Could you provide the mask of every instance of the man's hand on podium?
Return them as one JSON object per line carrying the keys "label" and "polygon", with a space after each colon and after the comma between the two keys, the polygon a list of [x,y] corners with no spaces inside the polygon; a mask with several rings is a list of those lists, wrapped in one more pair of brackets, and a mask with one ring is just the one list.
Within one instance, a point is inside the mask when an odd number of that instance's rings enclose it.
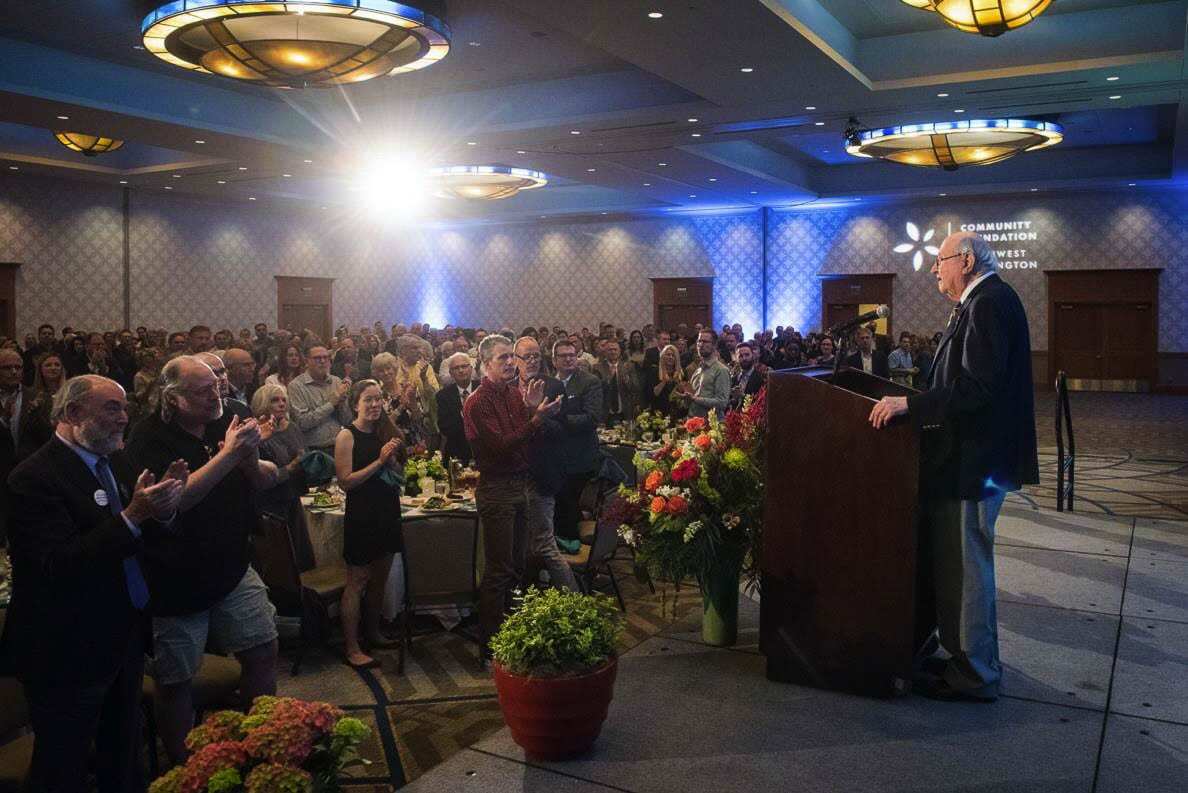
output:
{"label": "man's hand on podium", "polygon": [[876,429],[886,426],[894,417],[908,414],[907,397],[883,397],[873,408],[868,419]]}

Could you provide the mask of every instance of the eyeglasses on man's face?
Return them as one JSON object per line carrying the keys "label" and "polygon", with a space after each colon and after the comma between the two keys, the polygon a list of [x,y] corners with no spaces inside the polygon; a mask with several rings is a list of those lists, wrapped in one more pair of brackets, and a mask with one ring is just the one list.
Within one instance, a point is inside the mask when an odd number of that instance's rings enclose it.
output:
{"label": "eyeglasses on man's face", "polygon": [[933,269],[938,269],[944,261],[955,258],[960,257],[965,255],[966,251],[959,251],[959,252],[946,256],[937,256],[933,264]]}
{"label": "eyeglasses on man's face", "polygon": [[528,362],[536,361],[540,361],[542,357],[540,353],[528,353],[524,355],[516,355],[516,358]]}

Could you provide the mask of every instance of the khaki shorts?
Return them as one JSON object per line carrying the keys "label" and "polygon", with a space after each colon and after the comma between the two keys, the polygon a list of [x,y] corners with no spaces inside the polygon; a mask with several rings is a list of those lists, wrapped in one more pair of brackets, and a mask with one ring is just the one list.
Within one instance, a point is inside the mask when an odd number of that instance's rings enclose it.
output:
{"label": "khaki shorts", "polygon": [[154,656],[151,666],[153,678],[160,684],[171,685],[191,680],[198,672],[208,641],[224,653],[239,653],[270,642],[278,638],[275,622],[276,609],[267,597],[267,588],[250,565],[236,588],[207,610],[188,615],[153,618]]}

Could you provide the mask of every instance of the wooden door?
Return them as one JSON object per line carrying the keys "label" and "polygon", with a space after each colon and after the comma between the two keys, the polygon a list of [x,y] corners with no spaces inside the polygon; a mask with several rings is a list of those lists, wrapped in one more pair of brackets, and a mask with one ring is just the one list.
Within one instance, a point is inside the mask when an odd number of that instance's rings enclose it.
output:
{"label": "wooden door", "polygon": [[1063,303],[1057,305],[1055,320],[1057,347],[1054,351],[1057,362],[1057,369],[1065,371],[1069,378],[1086,379],[1098,379],[1104,376],[1102,372],[1102,360],[1103,340],[1100,305]]}
{"label": "wooden door", "polygon": [[1155,373],[1149,371],[1149,339],[1154,338],[1156,333],[1154,312],[1149,304],[1101,305],[1101,317],[1103,368],[1102,378],[1114,380],[1149,380],[1154,383]]}
{"label": "wooden door", "polygon": [[331,338],[333,325],[332,294],[333,279],[300,277],[277,276],[278,326],[287,329],[296,334],[307,328],[317,334],[321,340],[327,341]]}
{"label": "wooden door", "polygon": [[710,327],[711,318],[710,307],[706,305],[687,306],[683,305],[661,305],[658,310],[659,318],[657,328],[673,331],[683,324],[692,330],[698,322],[705,327]]}
{"label": "wooden door", "polygon": [[0,262],[0,335],[16,339],[16,278],[20,264]]}
{"label": "wooden door", "polygon": [[712,278],[653,278],[653,304],[654,310],[653,321],[658,329],[674,330],[682,323],[690,328],[699,323],[707,327],[712,327],[712,317],[713,287]]}

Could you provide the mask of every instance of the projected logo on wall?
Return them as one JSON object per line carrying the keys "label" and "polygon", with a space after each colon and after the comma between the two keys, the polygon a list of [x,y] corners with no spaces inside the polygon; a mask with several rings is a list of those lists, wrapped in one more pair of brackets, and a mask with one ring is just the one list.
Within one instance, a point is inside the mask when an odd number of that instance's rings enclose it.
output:
{"label": "projected logo on wall", "polygon": [[930,228],[922,236],[917,225],[909,221],[906,225],[906,233],[911,241],[896,245],[892,250],[896,253],[903,254],[911,252],[913,254],[911,259],[914,270],[918,272],[923,265],[925,252],[934,257],[939,254],[939,249],[934,245],[928,244],[935,235],[935,230]]}
{"label": "projected logo on wall", "polygon": [[[1033,221],[1027,220],[1000,221],[963,223],[958,226],[958,230],[976,232],[994,247],[1001,270],[1020,270],[1039,269],[1039,265],[1030,247],[1016,247],[1019,242],[1037,242],[1040,234],[1033,227]],[[910,221],[905,224],[907,237],[912,241],[896,244],[892,251],[898,254],[911,254],[911,260],[914,271],[919,272],[925,263],[924,253],[937,257],[940,248],[930,243],[935,237],[935,230],[930,228],[922,234],[916,224]],[[953,233],[954,228],[951,222],[946,224],[946,236]]]}

